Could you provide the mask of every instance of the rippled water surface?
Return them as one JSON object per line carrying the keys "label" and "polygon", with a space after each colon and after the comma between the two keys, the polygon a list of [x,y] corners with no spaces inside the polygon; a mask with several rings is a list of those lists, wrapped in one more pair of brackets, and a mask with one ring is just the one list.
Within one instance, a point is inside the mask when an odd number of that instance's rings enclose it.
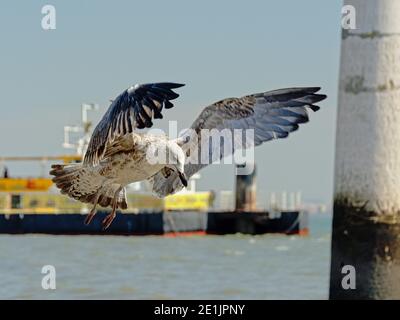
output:
{"label": "rippled water surface", "polygon": [[[330,246],[330,216],[311,216],[310,221],[311,236],[305,237],[274,235],[252,236],[239,235],[223,236],[199,236],[172,238],[149,236],[142,237],[92,236],[9,235],[0,235],[0,299],[259,299],[327,299],[328,293]],[[56,290],[43,290],[41,284],[43,275],[41,271],[44,265],[53,265],[56,269]]]}

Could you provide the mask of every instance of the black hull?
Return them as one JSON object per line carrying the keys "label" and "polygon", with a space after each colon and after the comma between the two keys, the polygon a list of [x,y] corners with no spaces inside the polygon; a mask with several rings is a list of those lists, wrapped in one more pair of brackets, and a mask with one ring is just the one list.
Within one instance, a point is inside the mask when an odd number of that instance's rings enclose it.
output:
{"label": "black hull", "polygon": [[292,234],[297,234],[308,235],[308,215],[306,212],[292,211],[285,211],[273,216],[267,212],[209,212],[207,229],[208,233],[221,235],[239,233],[256,235],[255,234],[275,233]]}
{"label": "black hull", "polygon": [[304,235],[308,233],[308,223],[307,214],[302,212],[282,212],[279,217],[272,217],[266,212],[243,212],[239,213],[231,212],[185,212],[124,213],[119,214],[108,229],[103,232],[101,222],[107,214],[106,212],[98,212],[90,225],[84,225],[85,214],[28,214],[22,215],[14,214],[10,215],[0,214],[0,234],[26,234],[30,233],[55,234],[120,235],[159,235],[202,234],[215,234],[219,235],[239,233],[250,234],[278,233],[291,234],[300,234]]}

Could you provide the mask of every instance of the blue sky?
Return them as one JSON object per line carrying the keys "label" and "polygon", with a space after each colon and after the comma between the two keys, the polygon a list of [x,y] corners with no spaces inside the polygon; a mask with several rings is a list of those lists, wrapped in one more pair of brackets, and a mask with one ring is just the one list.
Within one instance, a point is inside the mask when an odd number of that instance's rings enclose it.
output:
{"label": "blue sky", "polygon": [[[65,153],[61,146],[64,125],[77,123],[80,118],[80,103],[93,102],[100,104],[102,111],[93,117],[96,122],[108,105],[108,101],[129,86],[138,82],[173,81],[187,84],[178,91],[181,95],[174,108],[163,114],[165,120],[178,120],[180,128],[188,127],[203,107],[219,99],[292,86],[322,86],[329,99],[321,104],[323,110],[311,115],[311,121],[286,139],[267,143],[255,150],[258,167],[258,194],[261,204],[269,191],[293,191],[302,190],[305,200],[329,202],[332,195],[333,181],[334,141],[340,45],[341,1],[302,0],[220,1],[54,1],[2,1],[0,5],[0,85],[2,93],[0,127],[0,155],[49,155]],[[232,189],[234,179],[232,165],[210,166],[201,172],[203,177],[199,184],[200,189]],[[55,5],[57,17],[57,30],[45,31],[41,28],[41,7],[46,4]],[[17,165],[10,164],[10,174],[37,174],[40,166],[31,164]],[[155,127],[167,128],[167,121],[156,121]]]}

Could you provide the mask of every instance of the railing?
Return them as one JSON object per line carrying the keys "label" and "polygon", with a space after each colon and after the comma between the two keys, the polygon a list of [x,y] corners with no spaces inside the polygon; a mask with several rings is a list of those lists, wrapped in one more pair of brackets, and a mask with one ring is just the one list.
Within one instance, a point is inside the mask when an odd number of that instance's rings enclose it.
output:
{"label": "railing", "polygon": [[[82,203],[60,194],[52,194],[44,192],[24,192],[18,193],[4,192],[0,192],[0,214],[23,214],[62,213],[86,213],[91,209],[92,205]],[[138,211],[182,210],[204,211],[209,208],[211,200],[211,192],[201,192],[176,194],[163,199],[158,198],[150,194],[143,193],[127,194],[128,206],[127,211],[133,212]]]}

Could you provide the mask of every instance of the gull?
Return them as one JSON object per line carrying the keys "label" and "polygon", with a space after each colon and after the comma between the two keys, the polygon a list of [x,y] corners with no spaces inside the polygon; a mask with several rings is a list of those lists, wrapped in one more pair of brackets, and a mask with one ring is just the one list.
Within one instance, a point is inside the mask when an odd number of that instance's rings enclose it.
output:
{"label": "gull", "polygon": [[[325,99],[327,95],[317,94],[321,87],[304,87],[283,89],[248,95],[238,98],[227,98],[205,107],[188,130],[173,140],[164,135],[155,135],[144,130],[153,126],[153,119],[163,119],[162,110],[174,107],[171,101],[180,96],[173,90],[183,86],[183,84],[164,82],[131,86],[114,99],[103,117],[94,130],[85,153],[82,163],[53,165],[50,174],[54,176],[53,181],[61,193],[84,203],[89,203],[93,206],[84,223],[89,224],[95,216],[97,204],[103,207],[111,207],[111,211],[102,222],[104,231],[110,226],[115,217],[117,209],[127,209],[127,203],[125,187],[132,182],[148,180],[156,196],[163,197],[175,193],[187,186],[188,179],[194,174],[219,158],[223,158],[237,150],[244,150],[270,140],[284,138],[299,128],[299,124],[309,122],[308,109],[315,111],[320,110],[316,103]],[[225,149],[224,141],[211,147],[202,134],[203,130],[224,130],[232,133],[237,130],[252,130],[253,135],[252,139],[234,139],[231,147]],[[156,154],[160,150],[165,150],[169,161],[153,161],[149,154]],[[194,161],[205,151],[210,157],[208,162]]]}

